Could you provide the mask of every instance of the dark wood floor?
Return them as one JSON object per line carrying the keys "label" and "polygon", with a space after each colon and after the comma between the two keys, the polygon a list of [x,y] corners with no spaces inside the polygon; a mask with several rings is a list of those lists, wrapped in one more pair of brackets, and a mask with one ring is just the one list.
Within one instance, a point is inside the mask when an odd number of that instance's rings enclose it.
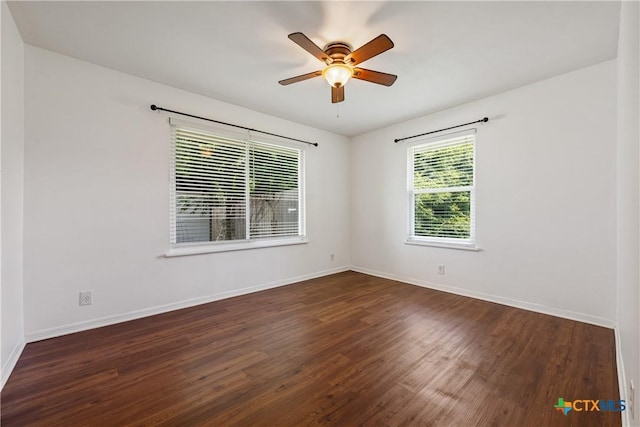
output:
{"label": "dark wood floor", "polygon": [[613,330],[421,288],[348,271],[314,280],[27,345],[1,396],[1,426],[93,426],[156,425],[183,426],[294,426],[317,425],[346,426],[485,426],[592,426],[620,425],[620,413],[570,411],[566,416],[552,408],[558,399],[618,399]]}

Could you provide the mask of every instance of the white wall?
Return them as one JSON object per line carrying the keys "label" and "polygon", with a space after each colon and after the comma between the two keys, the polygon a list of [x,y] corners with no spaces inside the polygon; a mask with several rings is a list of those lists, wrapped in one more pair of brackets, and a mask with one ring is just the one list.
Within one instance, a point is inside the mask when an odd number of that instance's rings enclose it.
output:
{"label": "white wall", "polygon": [[0,165],[1,247],[1,266],[0,270],[1,296],[1,364],[2,370],[0,387],[4,385],[24,346],[23,319],[23,217],[24,113],[23,81],[24,77],[24,44],[4,0],[1,5],[1,84],[2,101],[1,112],[1,143],[2,149]]}
{"label": "white wall", "polygon": [[[615,205],[616,65],[614,60],[603,63],[470,103],[362,135],[352,139],[351,182],[352,264],[357,270],[599,324],[613,326],[616,318],[616,222]],[[478,119],[488,115],[491,121],[479,127],[477,135],[477,242],[483,251],[475,252],[404,244],[407,226],[406,153],[407,142],[394,144],[395,139]],[[438,264],[446,265],[446,276],[437,275]]]}
{"label": "white wall", "polygon": [[[173,307],[240,293],[256,288],[281,284],[346,268],[351,264],[348,236],[349,187],[348,183],[349,149],[347,138],[270,116],[104,68],[27,45],[25,53],[25,332],[30,340],[94,326]],[[308,244],[173,258],[165,258],[169,240],[169,128],[166,116],[148,110],[151,103],[168,108],[317,142],[319,147],[306,147],[306,180]],[[94,305],[78,307],[79,290],[94,290]]]}
{"label": "white wall", "polygon": [[[627,384],[622,385],[628,400],[629,381],[633,380],[636,388],[640,387],[640,213],[639,205],[640,191],[640,173],[639,162],[640,148],[639,67],[640,60],[639,31],[639,3],[624,1],[621,6],[621,16],[618,52],[618,133],[617,160],[617,197],[618,309],[619,347]],[[635,417],[632,421],[632,425],[640,425],[640,415],[637,402],[640,398],[640,390],[636,389]]]}
{"label": "white wall", "polygon": [[[354,266],[357,270],[608,326],[619,322],[628,377],[637,379],[638,314],[637,261],[638,219],[637,106],[627,92],[637,74],[637,42],[630,42],[638,22],[622,25],[619,67],[610,61],[363,135],[346,138],[138,78],[30,46],[24,47],[25,157],[24,275],[25,329],[28,339],[42,338],[327,273]],[[307,147],[307,200],[309,244],[166,259],[162,257],[168,248],[169,136],[166,116],[148,111],[150,103],[319,142],[320,148]],[[406,143],[394,144],[393,139],[486,116],[492,121],[479,127],[477,145],[477,234],[480,253],[406,245]],[[5,325],[16,339],[8,351],[18,346],[23,333],[19,321],[5,322],[5,314],[20,320],[22,307],[18,302],[5,311],[5,301],[16,301],[22,287],[7,288],[7,265],[21,267],[20,250],[7,253],[6,238],[21,246],[19,204],[6,202],[22,198],[22,183],[8,181],[6,132],[22,137],[20,109],[6,107],[23,102],[20,93],[6,97],[5,79],[22,80],[21,61],[5,68],[5,54],[22,55],[22,43],[13,26],[13,38],[6,38],[3,15],[2,196],[2,283],[3,331],[2,360],[5,364]],[[94,289],[94,306],[78,307],[78,290]],[[23,172],[19,142],[11,163],[15,178]],[[621,133],[617,163],[626,165],[616,171],[615,132]],[[636,207],[627,213],[616,212],[615,205]],[[446,264],[446,276],[437,275],[438,264]],[[630,257],[616,259],[616,249]],[[616,76],[620,81],[616,105]]]}

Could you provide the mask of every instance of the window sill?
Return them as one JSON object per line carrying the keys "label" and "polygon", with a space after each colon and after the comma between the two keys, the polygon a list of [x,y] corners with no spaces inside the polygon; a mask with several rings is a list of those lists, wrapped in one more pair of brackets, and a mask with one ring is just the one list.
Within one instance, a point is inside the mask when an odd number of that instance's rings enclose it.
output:
{"label": "window sill", "polygon": [[288,238],[278,239],[226,242],[203,244],[184,245],[171,248],[164,254],[165,258],[212,253],[235,251],[271,247],[296,245],[309,243],[307,237],[296,237],[294,238]]}
{"label": "window sill", "polygon": [[440,242],[420,240],[411,239],[407,239],[404,244],[412,245],[425,246],[436,247],[440,248],[461,250],[472,251],[477,252],[482,250],[474,244],[462,243],[456,243]]}

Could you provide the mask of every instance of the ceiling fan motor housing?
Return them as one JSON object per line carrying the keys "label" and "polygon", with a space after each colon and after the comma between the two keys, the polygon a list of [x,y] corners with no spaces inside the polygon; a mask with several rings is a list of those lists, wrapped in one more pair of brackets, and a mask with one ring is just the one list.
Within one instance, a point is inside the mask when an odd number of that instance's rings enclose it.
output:
{"label": "ceiling fan motor housing", "polygon": [[340,62],[345,63],[344,58],[352,52],[352,47],[348,44],[344,42],[332,42],[325,46],[324,51],[334,62]]}

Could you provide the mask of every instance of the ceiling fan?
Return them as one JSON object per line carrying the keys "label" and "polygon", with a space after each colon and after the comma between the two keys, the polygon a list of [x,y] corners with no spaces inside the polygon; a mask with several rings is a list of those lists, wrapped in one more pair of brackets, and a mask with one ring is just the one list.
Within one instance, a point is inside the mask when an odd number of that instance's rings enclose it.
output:
{"label": "ceiling fan", "polygon": [[355,67],[357,65],[394,47],[393,43],[387,35],[382,34],[354,51],[350,45],[340,41],[327,44],[323,50],[301,32],[289,34],[290,39],[318,59],[327,65],[324,69],[279,81],[280,85],[287,85],[319,76],[323,76],[331,86],[332,103],[338,103],[344,101],[344,86],[350,77],[387,86],[391,86],[397,79],[396,75]]}

